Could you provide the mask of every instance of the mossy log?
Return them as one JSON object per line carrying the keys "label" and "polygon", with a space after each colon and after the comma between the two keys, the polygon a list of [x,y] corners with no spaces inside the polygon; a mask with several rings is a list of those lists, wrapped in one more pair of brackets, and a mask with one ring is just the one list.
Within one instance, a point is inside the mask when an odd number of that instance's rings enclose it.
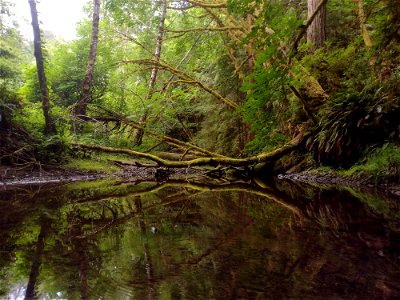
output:
{"label": "mossy log", "polygon": [[258,155],[246,158],[235,158],[214,156],[197,158],[184,161],[176,161],[168,160],[152,154],[140,152],[128,149],[116,148],[94,145],[90,145],[77,143],[73,143],[72,146],[79,149],[98,151],[107,153],[124,154],[133,157],[146,159],[155,162],[158,166],[174,168],[184,168],[200,166],[228,166],[241,167],[252,166],[261,163],[271,163],[275,162],[287,154],[299,148],[304,140],[305,136],[302,135],[295,138],[291,141],[280,148],[268,153],[262,153]]}

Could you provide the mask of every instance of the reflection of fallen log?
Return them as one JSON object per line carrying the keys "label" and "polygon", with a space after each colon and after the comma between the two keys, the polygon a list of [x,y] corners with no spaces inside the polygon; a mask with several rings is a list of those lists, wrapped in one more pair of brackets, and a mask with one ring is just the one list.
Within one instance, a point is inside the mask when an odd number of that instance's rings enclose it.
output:
{"label": "reflection of fallen log", "polygon": [[[81,204],[96,201],[100,201],[122,197],[126,197],[139,196],[151,193],[156,193],[163,189],[170,187],[187,189],[202,192],[219,192],[232,191],[249,193],[260,196],[277,203],[292,211],[297,216],[303,218],[303,214],[301,208],[290,202],[285,199],[284,195],[280,193],[272,188],[266,186],[262,188],[256,185],[250,183],[238,182],[219,184],[206,182],[183,180],[169,180],[162,183],[151,181],[144,181],[138,183],[140,184],[146,183],[150,185],[142,189],[127,191],[123,193],[118,193],[117,189],[113,189],[109,193],[85,198],[80,198],[78,201],[74,202],[75,205],[79,203]],[[169,205],[181,201],[185,198],[178,197],[174,199],[174,197],[168,201],[143,207],[143,209],[148,209],[156,207]],[[136,187],[138,182],[133,182]]]}

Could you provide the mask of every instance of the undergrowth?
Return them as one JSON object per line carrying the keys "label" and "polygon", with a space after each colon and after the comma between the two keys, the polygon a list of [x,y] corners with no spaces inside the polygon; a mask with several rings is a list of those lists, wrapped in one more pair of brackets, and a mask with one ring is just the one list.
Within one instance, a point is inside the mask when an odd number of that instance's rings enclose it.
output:
{"label": "undergrowth", "polygon": [[124,157],[120,156],[100,154],[102,155],[90,156],[85,155],[77,157],[69,157],[68,162],[63,165],[64,169],[71,170],[91,171],[93,172],[111,174],[120,172],[121,168],[114,164],[112,160],[124,162]]}
{"label": "undergrowth", "polygon": [[356,164],[347,170],[340,171],[340,174],[346,176],[350,176],[354,178],[370,178],[376,183],[400,183],[400,147],[392,144],[385,144],[383,147],[375,149],[368,154]]}

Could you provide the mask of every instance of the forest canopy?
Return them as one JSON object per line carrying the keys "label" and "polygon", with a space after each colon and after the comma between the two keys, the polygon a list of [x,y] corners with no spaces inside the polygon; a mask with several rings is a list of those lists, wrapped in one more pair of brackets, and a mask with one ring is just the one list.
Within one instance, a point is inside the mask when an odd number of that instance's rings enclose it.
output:
{"label": "forest canopy", "polygon": [[[100,0],[88,1],[86,6],[87,18],[79,23],[76,39],[67,42],[40,30],[40,2],[29,0],[33,19],[39,17],[34,41],[29,41],[21,35],[11,0],[1,0],[0,31],[0,163],[27,165],[61,160],[68,155],[76,155],[82,149],[125,154],[150,160],[161,166],[226,165],[248,167],[261,163],[274,163],[288,153],[297,151],[298,157],[287,162],[287,168],[309,156],[317,163],[338,167],[348,167],[355,163],[368,151],[389,144],[398,145],[400,136],[400,119],[398,115],[400,100],[400,8],[396,0],[188,0],[177,1],[165,0]],[[180,161],[166,160],[157,154],[161,151],[179,154]]]}

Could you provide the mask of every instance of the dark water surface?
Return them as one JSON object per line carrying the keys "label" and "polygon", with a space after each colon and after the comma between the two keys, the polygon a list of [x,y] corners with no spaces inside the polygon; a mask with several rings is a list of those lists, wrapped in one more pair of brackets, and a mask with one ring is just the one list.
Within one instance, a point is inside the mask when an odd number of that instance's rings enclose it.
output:
{"label": "dark water surface", "polygon": [[164,183],[146,182],[125,182],[111,180],[98,182],[76,183],[65,185],[40,185],[0,188],[0,299],[293,299],[400,299],[400,201],[375,194],[366,194],[349,189],[340,191],[334,188],[313,187],[281,181],[269,184],[259,182],[243,183],[206,184],[198,182],[172,181]]}

